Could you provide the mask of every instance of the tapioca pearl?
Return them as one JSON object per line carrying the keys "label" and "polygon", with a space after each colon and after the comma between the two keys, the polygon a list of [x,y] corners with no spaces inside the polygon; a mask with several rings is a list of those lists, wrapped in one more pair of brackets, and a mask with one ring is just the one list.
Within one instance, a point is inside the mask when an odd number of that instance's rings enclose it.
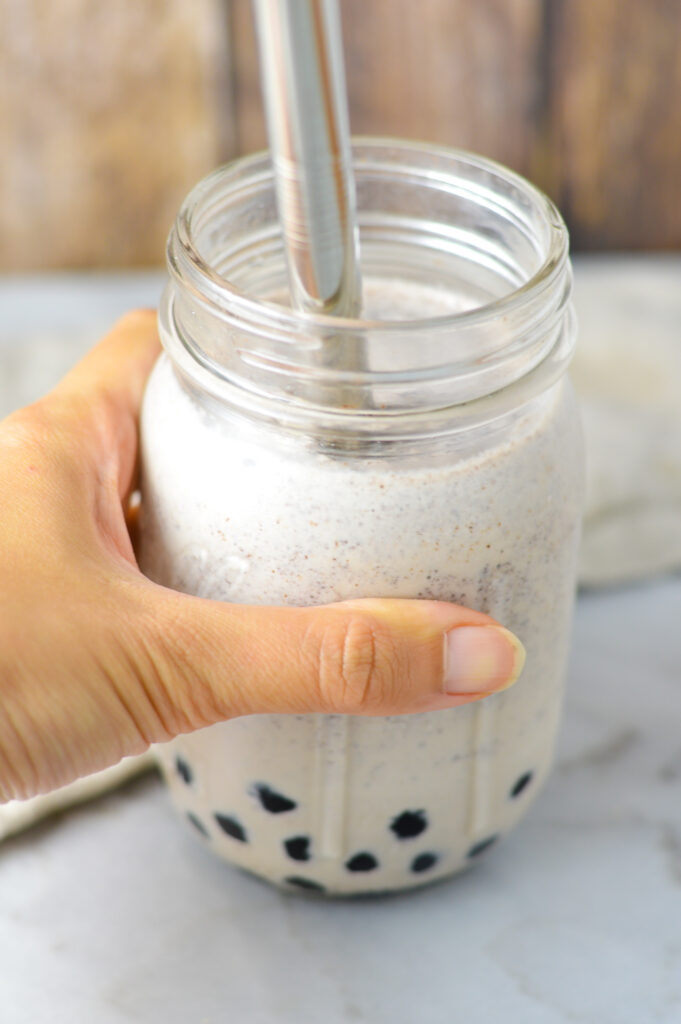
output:
{"label": "tapioca pearl", "polygon": [[299,861],[306,861],[311,859],[310,845],[311,841],[309,837],[305,836],[295,836],[284,841],[284,845],[287,855],[292,859]]}
{"label": "tapioca pearl", "polygon": [[273,814],[278,814],[294,810],[297,806],[296,802],[288,797],[274,790],[266,784],[256,784],[255,791],[259,800],[264,809]]}
{"label": "tapioca pearl", "polygon": [[326,891],[324,886],[310,879],[296,876],[292,876],[284,879],[286,884],[302,889],[311,891],[322,892]]}
{"label": "tapioca pearl", "polygon": [[379,865],[377,858],[372,854],[366,851],[362,851],[354,855],[346,862],[345,866],[348,871],[355,872],[368,872],[377,869]]}
{"label": "tapioca pearl", "polygon": [[471,847],[466,854],[467,858],[475,858],[491,847],[499,839],[499,835],[495,834],[480,841]]}
{"label": "tapioca pearl", "polygon": [[531,770],[521,775],[516,781],[510,791],[510,798],[517,798],[527,787],[533,779],[534,774]]}
{"label": "tapioca pearl", "polygon": [[407,839],[416,837],[423,833],[428,827],[428,821],[424,810],[405,810],[390,822],[390,828],[398,839]]}
{"label": "tapioca pearl", "polygon": [[186,816],[188,820],[200,834],[206,838],[210,838],[210,834],[207,828],[197,816],[191,812],[187,812]]}
{"label": "tapioca pearl", "polygon": [[215,812],[214,817],[221,830],[232,838],[244,843],[248,841],[247,834],[244,828],[238,820],[233,817],[225,815]]}
{"label": "tapioca pearl", "polygon": [[175,769],[177,773],[181,778],[185,784],[190,785],[193,780],[193,774],[191,769],[187,762],[178,754],[175,759]]}
{"label": "tapioca pearl", "polygon": [[433,868],[437,863],[439,858],[436,854],[428,852],[424,852],[413,859],[410,866],[410,870],[414,873],[419,873],[427,871]]}

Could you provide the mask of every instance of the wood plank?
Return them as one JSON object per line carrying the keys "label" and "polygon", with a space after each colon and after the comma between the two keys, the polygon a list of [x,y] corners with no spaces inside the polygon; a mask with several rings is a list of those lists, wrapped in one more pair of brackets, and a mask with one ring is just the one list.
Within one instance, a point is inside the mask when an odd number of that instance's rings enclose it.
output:
{"label": "wood plank", "polygon": [[[390,134],[459,146],[488,154],[530,176],[556,199],[570,224],[574,248],[681,247],[681,2],[664,0],[462,0],[341,0],[352,127],[356,134]],[[234,154],[262,148],[265,137],[250,0],[120,0],[108,5],[92,0],[4,0],[0,13],[0,269],[162,263],[164,238],[184,192],[207,170]]]}
{"label": "wood plank", "polygon": [[222,0],[119,0],[109,4],[91,0],[4,0],[0,17],[0,231],[0,269],[130,265],[163,262],[165,237],[185,190],[234,148],[228,131],[234,120],[224,106],[229,103],[227,30]]}
{"label": "wood plank", "polygon": [[537,0],[437,0],[371,0],[344,0],[343,7],[352,126],[355,133],[388,134],[431,141],[474,150],[502,161],[519,170],[526,172],[534,138],[538,85],[536,56],[541,25],[541,3]]}
{"label": "wood plank", "polygon": [[235,147],[237,153],[242,154],[252,153],[265,147],[267,143],[262,99],[259,78],[258,57],[254,24],[250,0],[227,0],[230,19],[230,38],[232,42],[232,77]]}
{"label": "wood plank", "polygon": [[[535,135],[535,112],[539,88],[536,57],[541,21],[541,0],[439,0],[341,0],[351,125],[354,134],[381,134],[420,139],[477,150],[527,172]],[[249,0],[230,0],[234,63],[235,109],[238,150],[248,152],[266,145],[257,66],[257,54]]]}
{"label": "wood plank", "polygon": [[[489,155],[527,175],[555,199],[569,222],[574,248],[654,248],[681,247],[681,3],[671,0],[476,0],[341,0],[352,130],[357,134],[391,134],[468,148]],[[237,146],[242,153],[265,145],[255,45],[248,0],[231,0],[235,61],[234,87]]]}
{"label": "wood plank", "polygon": [[574,248],[609,249],[679,248],[681,241],[681,4],[674,0],[571,0],[549,0],[550,30],[546,33],[553,57],[546,123],[544,185],[560,205],[571,229]]}

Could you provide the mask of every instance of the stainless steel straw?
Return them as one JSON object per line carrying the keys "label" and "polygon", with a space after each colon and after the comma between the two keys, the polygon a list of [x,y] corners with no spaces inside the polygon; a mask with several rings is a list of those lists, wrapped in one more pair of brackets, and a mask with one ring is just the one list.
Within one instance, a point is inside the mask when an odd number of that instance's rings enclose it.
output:
{"label": "stainless steel straw", "polygon": [[[278,207],[288,265],[292,304],[305,311],[356,318],[360,313],[361,297],[356,219],[340,22],[336,0],[253,0],[260,48],[261,75],[276,184]],[[316,716],[316,788],[321,856],[340,857],[344,855],[347,829],[346,752],[350,741],[351,716]],[[350,372],[362,369],[362,356],[349,349],[342,332],[325,337],[323,359],[327,366]],[[358,404],[350,389],[340,385],[335,396],[338,405],[353,408]],[[346,441],[347,448],[354,449],[359,442]]]}
{"label": "stainless steel straw", "polygon": [[358,243],[340,19],[337,0],[253,0],[260,53],[261,76],[277,193],[278,207],[288,265],[292,305],[305,311],[357,318],[362,304],[358,254]]}

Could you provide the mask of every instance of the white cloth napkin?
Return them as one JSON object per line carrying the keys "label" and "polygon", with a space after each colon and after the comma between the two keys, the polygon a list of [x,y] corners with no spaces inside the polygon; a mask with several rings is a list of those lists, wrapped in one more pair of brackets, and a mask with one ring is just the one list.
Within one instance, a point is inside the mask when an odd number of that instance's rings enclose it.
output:
{"label": "white cloth napkin", "polygon": [[[580,324],[580,337],[572,374],[581,405],[587,453],[587,495],[579,573],[580,584],[587,586],[621,583],[681,567],[681,258],[648,255],[639,257],[582,257],[575,261],[575,298]],[[67,805],[93,798],[153,764],[152,754],[142,755],[47,795],[0,806],[0,839]],[[78,338],[71,325],[57,348],[54,326],[22,340],[22,365],[28,370],[40,352],[60,352],[64,363],[51,367],[55,380],[77,357],[89,341],[109,325],[88,328],[87,338]],[[67,310],[80,309],[78,288],[93,288],[77,282]],[[132,303],[120,297],[121,309]],[[36,397],[27,393],[18,404]],[[60,284],[59,295],[65,295],[65,283]]]}
{"label": "white cloth napkin", "polygon": [[0,806],[0,841],[13,834],[22,831],[46,816],[60,811],[69,806],[88,801],[134,777],[153,768],[156,764],[153,755],[148,752],[136,757],[125,758],[118,764],[71,783],[52,792],[25,800],[13,800]]}
{"label": "white cloth napkin", "polygon": [[636,259],[583,259],[579,262],[576,275],[576,301],[580,324],[579,344],[571,373],[580,400],[587,451],[587,493],[579,573],[580,583],[587,586],[621,583],[681,568],[681,263],[678,257],[644,257]]}

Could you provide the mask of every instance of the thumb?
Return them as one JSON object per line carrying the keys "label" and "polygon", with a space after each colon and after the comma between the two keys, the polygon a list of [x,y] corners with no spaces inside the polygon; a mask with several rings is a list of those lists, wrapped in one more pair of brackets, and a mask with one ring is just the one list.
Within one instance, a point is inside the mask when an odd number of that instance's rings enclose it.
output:
{"label": "thumb", "polygon": [[156,593],[154,602],[154,677],[164,685],[160,696],[179,712],[178,732],[249,713],[342,713],[360,715],[392,715],[428,711],[455,706],[508,687],[518,678],[524,662],[524,649],[518,639],[488,616],[446,602],[366,599],[313,608],[241,606],[189,597],[152,585]]}

